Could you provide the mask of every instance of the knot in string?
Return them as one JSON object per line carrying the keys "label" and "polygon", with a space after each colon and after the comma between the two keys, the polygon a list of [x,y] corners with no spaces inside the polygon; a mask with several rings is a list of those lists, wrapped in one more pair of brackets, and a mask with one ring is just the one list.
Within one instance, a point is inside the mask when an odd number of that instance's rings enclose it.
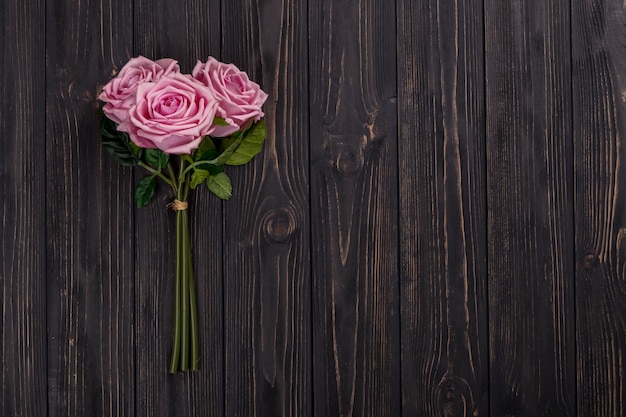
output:
{"label": "knot in string", "polygon": [[174,201],[168,204],[167,203],[167,208],[170,208],[175,211],[182,211],[187,209],[188,207],[188,202],[184,201],[181,201],[177,199],[174,199]]}

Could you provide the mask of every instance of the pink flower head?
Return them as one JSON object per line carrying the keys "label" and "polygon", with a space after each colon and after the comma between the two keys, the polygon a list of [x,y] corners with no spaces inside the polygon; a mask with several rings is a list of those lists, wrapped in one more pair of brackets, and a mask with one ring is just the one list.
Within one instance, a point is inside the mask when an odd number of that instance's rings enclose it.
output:
{"label": "pink flower head", "polygon": [[261,108],[268,96],[257,83],[250,80],[245,72],[238,69],[235,65],[223,63],[209,56],[206,64],[198,61],[192,72],[194,77],[213,90],[215,96],[219,103],[217,115],[225,120],[228,126],[214,126],[212,136],[225,137],[237,131],[250,120],[259,121],[264,115]]}
{"label": "pink flower head", "polygon": [[126,121],[130,107],[135,104],[136,98],[136,93],[139,85],[145,82],[154,82],[159,80],[163,76],[180,71],[177,61],[167,58],[161,59],[156,62],[142,56],[130,59],[120,71],[118,75],[105,85],[99,99],[106,103],[103,107],[103,111],[108,118],[119,124]]}
{"label": "pink flower head", "polygon": [[132,141],[138,146],[146,148],[158,148],[169,154],[189,154],[198,147],[203,137],[211,133],[213,121],[216,113],[218,104],[209,88],[189,75],[177,73],[173,73],[162,77],[155,83],[143,83],[138,86],[136,104],[130,108],[128,120],[119,126],[118,130],[128,132]]}

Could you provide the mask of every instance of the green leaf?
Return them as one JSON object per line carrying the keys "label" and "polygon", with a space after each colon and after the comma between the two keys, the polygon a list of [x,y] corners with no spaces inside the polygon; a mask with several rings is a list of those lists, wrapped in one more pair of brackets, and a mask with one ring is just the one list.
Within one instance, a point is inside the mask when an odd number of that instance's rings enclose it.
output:
{"label": "green leaf", "polygon": [[101,127],[102,143],[105,149],[121,164],[127,166],[134,166],[138,164],[139,160],[138,156],[137,156],[139,148],[132,142],[129,136],[124,132],[117,131],[117,124],[103,115],[101,123]]}
{"label": "green leaf", "polygon": [[225,119],[216,116],[213,121],[213,125],[222,126],[229,126]]}
{"label": "green leaf", "polygon": [[153,176],[145,176],[136,186],[134,196],[135,201],[136,205],[140,208],[145,206],[151,200],[154,195],[155,190],[157,181]]}
{"label": "green leaf", "polygon": [[140,160],[143,155],[143,151],[145,150],[145,148],[141,148],[136,145],[132,140],[130,140],[129,145],[131,148],[134,154],[138,156],[138,157]]}
{"label": "green leaf", "polygon": [[146,149],[145,154],[145,159],[148,164],[158,169],[162,169],[166,167],[169,160],[169,156],[159,149],[154,149]]}
{"label": "green leaf", "polygon": [[246,132],[241,131],[229,137],[224,139],[221,144],[222,152],[218,157],[209,161],[212,165],[224,165],[230,158],[237,148],[241,143]]}
{"label": "green leaf", "polygon": [[[208,170],[211,174],[212,175],[217,172],[222,172],[223,170],[223,165],[217,165],[216,166],[215,161],[222,158],[214,158],[216,159],[204,160],[200,160],[194,163],[193,168],[196,169],[201,169]],[[217,171],[215,170],[218,169]]]}
{"label": "green leaf", "polygon": [[237,132],[236,132],[230,136],[223,138],[222,139],[221,144],[221,148],[224,153],[227,150],[232,147],[233,152],[235,148],[234,146],[232,145],[236,143],[239,144],[243,138],[245,132],[239,131]]}
{"label": "green leaf", "polygon": [[210,174],[209,171],[201,169],[196,169],[193,173],[191,178],[191,182],[190,185],[191,189],[194,189],[208,178]]}
{"label": "green leaf", "polygon": [[102,136],[109,138],[117,138],[118,134],[117,127],[119,125],[104,115],[102,115],[100,128]]}
{"label": "green leaf", "polygon": [[210,136],[205,136],[201,142],[197,149],[194,153],[195,155],[199,155],[201,156],[210,150],[214,150],[216,147],[213,141]]}
{"label": "green leaf", "polygon": [[225,163],[228,165],[241,165],[247,163],[255,156],[261,152],[266,135],[266,127],[265,122],[263,120],[253,125],[244,135],[243,139],[231,156]]}
{"label": "green leaf", "polygon": [[219,151],[216,149],[212,149],[208,150],[204,153],[198,158],[197,157],[197,161],[209,161],[219,156]]}
{"label": "green leaf", "polygon": [[212,175],[207,178],[206,182],[208,189],[221,199],[227,200],[232,197],[232,184],[230,179],[226,173],[222,172],[216,175]]}
{"label": "green leaf", "polygon": [[217,166],[215,165],[210,164],[206,166],[206,170],[208,171],[210,175],[216,175],[219,173],[224,172],[224,166],[222,165]]}

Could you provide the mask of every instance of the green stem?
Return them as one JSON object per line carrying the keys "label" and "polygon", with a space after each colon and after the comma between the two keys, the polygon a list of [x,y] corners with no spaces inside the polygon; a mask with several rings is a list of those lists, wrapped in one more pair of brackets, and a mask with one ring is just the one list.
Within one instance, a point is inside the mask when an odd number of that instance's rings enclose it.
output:
{"label": "green stem", "polygon": [[[174,341],[170,368],[170,372],[185,371],[189,369],[198,370],[200,361],[199,332],[196,295],[194,279],[189,228],[189,216],[187,210],[178,210],[176,214],[176,263],[175,320]],[[181,155],[178,178],[174,176],[172,167],[168,165],[168,169],[176,185],[176,199],[184,202],[188,200],[190,188],[190,179],[185,166],[185,161]]]}
{"label": "green stem", "polygon": [[187,214],[186,210],[177,211],[177,216],[180,220],[176,225],[181,229],[180,233],[182,237],[181,241],[182,261],[181,269],[182,279],[181,286],[183,290],[181,297],[181,313],[182,318],[181,341],[181,362],[180,369],[185,372],[189,367],[189,357],[190,349],[189,342],[190,338],[189,331],[189,320],[190,316],[189,303],[189,282],[190,266],[188,261],[189,243],[189,235]]}
{"label": "green stem", "polygon": [[[195,285],[193,269],[191,245],[189,233],[189,217],[186,210],[184,212],[184,228],[186,237],[184,241],[185,246],[184,251],[186,255],[186,273],[188,293],[190,326],[191,356],[191,361],[190,366],[192,370],[199,370],[200,360],[199,333],[197,306]],[[190,189],[190,180],[187,175],[183,189],[183,197],[187,202]]]}
{"label": "green stem", "polygon": [[[181,242],[183,255],[181,269],[182,267],[182,281],[181,286],[183,290],[181,302],[182,327],[181,336],[181,346],[182,352],[180,364],[181,371],[185,371],[189,369],[189,353],[190,349],[189,342],[190,337],[189,332],[189,320],[190,316],[189,301],[189,275],[191,271],[191,266],[189,260],[189,254],[191,251],[191,246],[189,236],[189,222],[187,214],[187,210],[181,210],[176,213],[180,218],[180,223],[182,240]],[[179,201],[187,201],[189,190],[189,182],[184,170],[185,160],[181,154],[180,163],[181,176],[178,178],[180,182],[179,197]]]}
{"label": "green stem", "polygon": [[171,185],[174,190],[174,193],[177,194],[178,192],[178,190],[176,186],[177,180],[176,181],[176,176],[173,169],[171,162],[168,161],[167,166],[169,177],[171,181],[170,185]]}
{"label": "green stem", "polygon": [[182,237],[181,235],[182,227],[180,227],[179,212],[177,212],[176,223],[176,248],[175,271],[175,284],[174,307],[174,327],[173,344],[169,372],[172,373],[176,373],[179,369],[179,365],[181,350],[181,319],[181,299],[185,290],[182,286],[181,268],[180,267],[184,257],[184,253],[182,250]]}
{"label": "green stem", "polygon": [[175,186],[174,182],[169,179],[165,176],[159,171],[152,168],[141,161],[139,161],[138,165],[145,169],[152,174],[160,178],[166,182],[168,184],[173,187],[175,187]]}
{"label": "green stem", "polygon": [[199,370],[200,366],[199,330],[198,319],[196,295],[194,277],[192,263],[192,256],[191,251],[190,242],[188,239],[187,244],[187,260],[189,267],[189,277],[188,284],[190,308],[191,343],[191,370]]}

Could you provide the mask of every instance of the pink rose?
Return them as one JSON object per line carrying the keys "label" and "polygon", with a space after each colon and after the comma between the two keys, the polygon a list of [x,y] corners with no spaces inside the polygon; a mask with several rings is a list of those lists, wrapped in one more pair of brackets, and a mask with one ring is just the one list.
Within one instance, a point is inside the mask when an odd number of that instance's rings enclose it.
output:
{"label": "pink rose", "polygon": [[209,56],[206,64],[198,61],[192,72],[193,76],[213,90],[215,96],[219,103],[217,115],[226,120],[229,126],[215,126],[213,136],[220,137],[225,137],[237,131],[250,120],[259,121],[264,115],[261,107],[269,96],[262,91],[259,85],[249,79],[246,73],[238,69],[235,65],[223,63]]}
{"label": "pink rose", "polygon": [[218,104],[209,88],[187,74],[174,73],[162,77],[155,83],[143,83],[138,86],[136,104],[130,108],[128,118],[126,122],[118,126],[118,130],[128,132],[135,145],[146,148],[158,148],[169,154],[188,154],[197,148],[204,136],[211,134],[213,121],[216,113]]}
{"label": "pink rose", "polygon": [[142,56],[139,56],[130,60],[120,71],[118,75],[105,85],[99,99],[107,104],[103,105],[103,110],[107,117],[119,124],[123,123],[127,118],[130,107],[135,104],[135,97],[138,86],[142,83],[156,81],[163,76],[180,71],[177,61],[167,58],[159,60],[155,62]]}

